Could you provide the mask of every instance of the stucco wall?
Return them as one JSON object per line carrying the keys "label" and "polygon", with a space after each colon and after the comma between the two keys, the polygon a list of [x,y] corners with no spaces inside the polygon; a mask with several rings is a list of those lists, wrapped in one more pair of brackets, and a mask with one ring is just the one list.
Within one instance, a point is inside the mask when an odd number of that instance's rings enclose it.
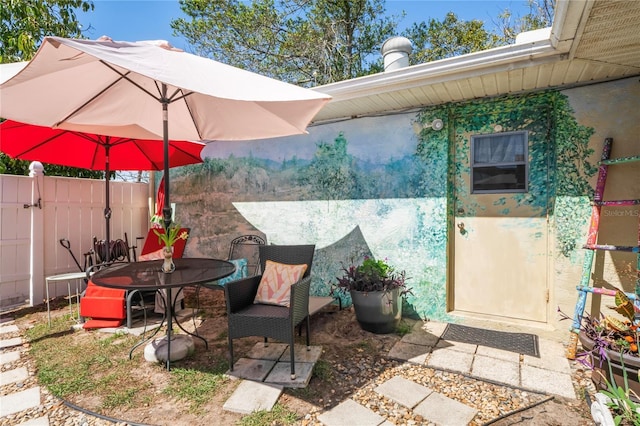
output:
{"label": "stucco wall", "polygon": [[[550,169],[531,168],[530,184],[544,189],[533,206],[550,219],[552,269],[550,311],[558,304],[567,314],[573,311],[580,274],[583,244],[590,213],[589,200],[595,180],[596,166],[604,137],[614,137],[614,156],[638,154],[639,90],[637,78],[567,90],[439,106],[418,111],[341,121],[309,128],[309,135],[248,142],[213,142],[205,148],[206,163],[172,171],[172,201],[177,202],[177,221],[193,230],[186,250],[189,256],[225,257],[232,237],[253,232],[266,236],[270,244],[316,243],[312,293],[320,295],[328,294],[342,263],[370,254],[377,258],[386,258],[398,269],[406,269],[414,295],[408,298],[407,312],[434,319],[454,320],[446,313],[448,239],[451,223],[452,187],[456,174],[465,172],[453,159],[452,142],[475,132],[486,133],[495,131],[495,123],[500,123],[503,131],[526,129],[535,133],[530,145],[534,163]],[[638,163],[610,181],[608,187],[631,186],[638,195]],[[435,118],[444,119],[446,128],[438,132],[423,126]],[[620,279],[622,264],[628,260],[615,256],[611,273]],[[560,328],[569,326],[556,323],[556,315],[550,315],[550,324]],[[623,218],[629,222],[638,209]]]}

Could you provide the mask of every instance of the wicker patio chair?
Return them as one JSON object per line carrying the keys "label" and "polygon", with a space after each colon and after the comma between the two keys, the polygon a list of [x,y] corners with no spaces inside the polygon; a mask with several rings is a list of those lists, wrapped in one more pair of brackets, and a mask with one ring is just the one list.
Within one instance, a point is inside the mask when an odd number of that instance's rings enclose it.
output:
{"label": "wicker patio chair", "polygon": [[300,280],[291,286],[290,301],[290,307],[258,303],[254,303],[262,275],[253,276],[245,279],[228,283],[224,288],[228,319],[228,337],[230,357],[230,370],[233,371],[233,339],[251,336],[263,336],[266,346],[268,337],[289,344],[290,349],[291,369],[291,378],[295,380],[295,370],[294,343],[295,327],[306,319],[306,336],[307,350],[310,350],[309,301],[309,295],[311,279],[310,275],[315,245],[260,245],[259,252],[261,271],[265,271],[267,260],[290,265],[306,264],[307,268]]}

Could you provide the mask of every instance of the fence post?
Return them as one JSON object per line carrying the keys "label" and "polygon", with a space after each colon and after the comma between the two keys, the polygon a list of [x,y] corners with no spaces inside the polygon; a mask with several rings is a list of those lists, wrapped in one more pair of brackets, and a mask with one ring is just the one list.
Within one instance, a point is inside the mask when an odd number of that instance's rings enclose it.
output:
{"label": "fence post", "polygon": [[44,275],[44,215],[42,207],[42,200],[40,188],[44,186],[44,170],[43,166],[40,162],[34,161],[29,166],[30,171],[29,175],[32,179],[31,204],[23,206],[31,209],[30,264],[30,296],[29,303],[31,307],[42,303],[44,299],[44,288],[45,284]]}

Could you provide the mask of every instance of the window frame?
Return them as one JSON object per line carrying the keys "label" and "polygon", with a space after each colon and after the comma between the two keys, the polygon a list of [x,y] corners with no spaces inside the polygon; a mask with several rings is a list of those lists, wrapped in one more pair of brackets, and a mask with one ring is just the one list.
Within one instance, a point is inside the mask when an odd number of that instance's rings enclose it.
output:
{"label": "window frame", "polygon": [[[517,131],[471,135],[470,140],[470,194],[477,194],[522,193],[529,193],[529,185],[529,164],[528,160],[529,154],[528,130]],[[487,163],[475,164],[475,148],[477,140],[500,137],[509,137],[515,135],[522,135],[522,140],[524,151],[524,160],[518,161]],[[500,189],[474,189],[474,173],[476,169],[484,167],[515,166],[521,166],[524,165],[524,188],[518,189],[512,189],[508,188]]]}

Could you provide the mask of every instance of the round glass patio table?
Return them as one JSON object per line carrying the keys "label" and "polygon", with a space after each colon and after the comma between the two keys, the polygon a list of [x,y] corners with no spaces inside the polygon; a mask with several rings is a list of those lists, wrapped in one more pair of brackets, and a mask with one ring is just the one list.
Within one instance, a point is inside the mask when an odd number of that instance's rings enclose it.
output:
{"label": "round glass patio table", "polygon": [[[176,269],[171,273],[165,273],[161,271],[163,260],[158,260],[116,264],[95,272],[91,279],[94,284],[104,287],[133,291],[158,290],[166,290],[166,301],[173,300],[171,294],[172,289],[198,285],[218,280],[232,274],[235,270],[235,266],[231,263],[223,260],[206,258],[179,258],[173,260]],[[165,310],[167,321],[167,353],[166,368],[170,369],[172,331],[172,325],[174,314],[174,308],[172,303],[166,303],[171,307]]]}

